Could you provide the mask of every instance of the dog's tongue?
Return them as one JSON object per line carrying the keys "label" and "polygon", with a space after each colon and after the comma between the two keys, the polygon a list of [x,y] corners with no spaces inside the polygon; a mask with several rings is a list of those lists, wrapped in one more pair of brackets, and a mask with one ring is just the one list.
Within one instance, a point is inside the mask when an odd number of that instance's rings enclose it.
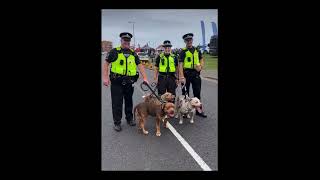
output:
{"label": "dog's tongue", "polygon": [[171,117],[175,116],[174,115],[174,112],[170,112],[169,115]]}

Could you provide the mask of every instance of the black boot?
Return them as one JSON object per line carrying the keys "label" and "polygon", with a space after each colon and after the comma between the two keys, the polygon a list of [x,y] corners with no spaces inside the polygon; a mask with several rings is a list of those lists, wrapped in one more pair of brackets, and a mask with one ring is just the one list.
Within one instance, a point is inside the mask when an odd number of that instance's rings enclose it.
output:
{"label": "black boot", "polygon": [[127,123],[131,126],[135,126],[136,125],[135,121],[131,119],[132,120],[128,120]]}
{"label": "black boot", "polygon": [[120,123],[119,125],[114,125],[114,129],[119,132],[120,131],[122,130]]}
{"label": "black boot", "polygon": [[196,115],[200,116],[204,118],[207,118],[207,115],[202,111],[200,114],[197,110],[196,113]]}

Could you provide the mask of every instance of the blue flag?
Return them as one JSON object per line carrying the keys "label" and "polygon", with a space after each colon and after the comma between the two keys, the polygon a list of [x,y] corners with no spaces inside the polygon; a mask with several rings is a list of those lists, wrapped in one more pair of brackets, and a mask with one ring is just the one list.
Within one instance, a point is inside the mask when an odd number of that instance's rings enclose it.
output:
{"label": "blue flag", "polygon": [[212,24],[213,35],[218,35],[218,32],[217,27],[215,22],[211,22]]}

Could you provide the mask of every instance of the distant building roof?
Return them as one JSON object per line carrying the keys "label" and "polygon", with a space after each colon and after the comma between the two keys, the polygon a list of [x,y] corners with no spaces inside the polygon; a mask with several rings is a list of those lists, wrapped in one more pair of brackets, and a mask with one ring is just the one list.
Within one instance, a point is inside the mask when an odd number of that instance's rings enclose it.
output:
{"label": "distant building roof", "polygon": [[143,49],[150,49],[151,47],[147,44],[142,47],[140,48]]}
{"label": "distant building roof", "polygon": [[160,45],[155,49],[158,50],[164,50],[164,47],[161,45]]}

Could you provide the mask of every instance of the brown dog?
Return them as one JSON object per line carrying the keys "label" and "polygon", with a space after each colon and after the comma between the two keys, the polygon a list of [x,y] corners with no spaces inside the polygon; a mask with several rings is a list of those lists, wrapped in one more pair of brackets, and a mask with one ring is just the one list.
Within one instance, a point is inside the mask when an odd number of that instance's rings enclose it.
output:
{"label": "brown dog", "polygon": [[163,120],[163,124],[165,128],[166,127],[167,119],[167,117],[174,117],[175,111],[175,106],[173,103],[169,102],[162,104],[147,102],[142,102],[140,103],[134,107],[134,120],[136,120],[136,114],[137,114],[139,121],[138,129],[140,130],[141,129],[144,134],[147,135],[149,131],[145,130],[145,129],[144,125],[149,115],[151,116],[156,117],[156,136],[160,136],[161,135],[160,128],[160,121]]}

